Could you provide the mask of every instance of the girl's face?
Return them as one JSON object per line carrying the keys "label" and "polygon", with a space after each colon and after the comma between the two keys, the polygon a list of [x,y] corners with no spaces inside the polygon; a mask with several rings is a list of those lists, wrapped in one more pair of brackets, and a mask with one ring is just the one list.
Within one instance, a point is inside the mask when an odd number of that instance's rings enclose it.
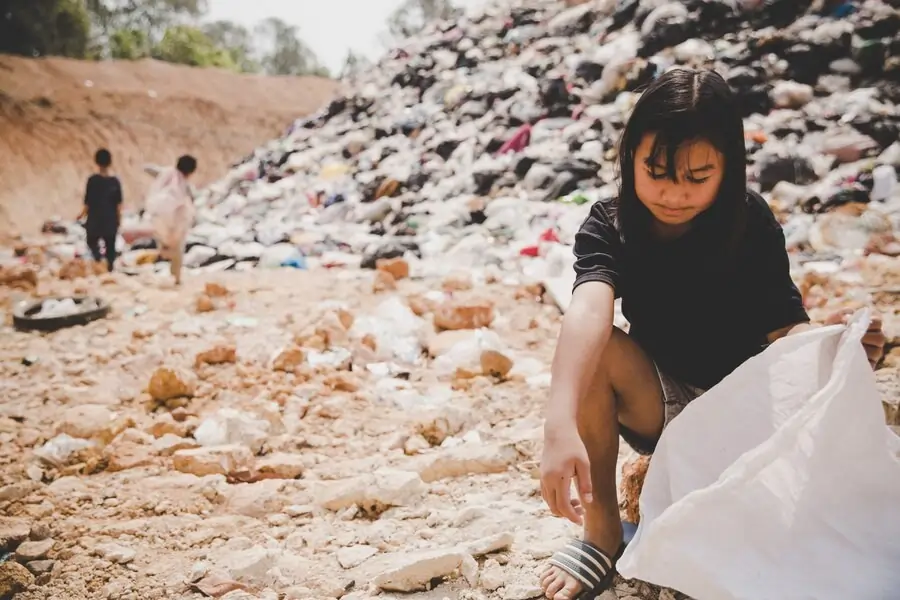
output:
{"label": "girl's face", "polygon": [[709,208],[715,201],[724,173],[724,158],[718,150],[707,141],[700,139],[683,145],[675,154],[675,180],[669,179],[666,153],[662,150],[654,161],[650,158],[656,134],[652,133],[644,136],[635,153],[634,166],[635,189],[637,196],[659,223],[669,226],[685,225]]}

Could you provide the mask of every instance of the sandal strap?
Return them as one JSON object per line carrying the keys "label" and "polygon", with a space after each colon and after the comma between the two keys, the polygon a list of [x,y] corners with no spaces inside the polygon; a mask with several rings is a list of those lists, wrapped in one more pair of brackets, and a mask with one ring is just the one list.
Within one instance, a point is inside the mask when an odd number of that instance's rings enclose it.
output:
{"label": "sandal strap", "polygon": [[600,588],[610,580],[610,575],[613,571],[613,560],[604,552],[588,542],[580,540],[573,540],[552,556],[549,562],[576,578],[587,589],[598,593],[604,591]]}

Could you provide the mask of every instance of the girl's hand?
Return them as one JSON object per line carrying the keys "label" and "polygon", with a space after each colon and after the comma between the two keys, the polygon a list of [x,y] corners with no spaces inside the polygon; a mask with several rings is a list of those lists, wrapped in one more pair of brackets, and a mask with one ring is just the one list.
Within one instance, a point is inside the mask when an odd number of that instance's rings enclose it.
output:
{"label": "girl's hand", "polygon": [[[570,429],[553,431],[553,427],[545,428],[544,448],[541,463],[541,486],[542,496],[553,515],[566,518],[577,525],[583,524],[582,516],[584,511],[581,503],[589,503],[593,501],[591,486],[589,460],[586,449],[577,432],[574,422]],[[580,502],[573,499],[570,491],[573,478],[576,480]]]}
{"label": "girl's hand", "polygon": [[[881,316],[876,313],[873,315],[867,331],[862,340],[869,362],[873,369],[875,368],[884,355],[884,347],[886,342],[886,338],[883,332]],[[825,322],[826,325],[845,324],[847,323],[855,311],[848,308],[836,312],[827,318]]]}

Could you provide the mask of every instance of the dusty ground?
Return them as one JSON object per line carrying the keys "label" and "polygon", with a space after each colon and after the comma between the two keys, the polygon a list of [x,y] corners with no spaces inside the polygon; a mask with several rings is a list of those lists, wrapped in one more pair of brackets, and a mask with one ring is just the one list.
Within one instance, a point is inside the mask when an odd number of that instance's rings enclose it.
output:
{"label": "dusty ground", "polygon": [[248,154],[266,140],[277,137],[297,118],[317,109],[335,91],[336,82],[315,78],[267,77],[236,74],[218,70],[183,67],[149,60],[134,62],[87,62],[56,58],[38,60],[0,55],[0,209],[0,232],[12,228],[31,232],[55,214],[71,219],[77,213],[85,179],[91,171],[93,152],[100,146],[110,147],[118,174],[123,178],[127,202],[139,201],[150,178],[141,171],[145,163],[172,164],[181,153],[190,152],[201,161],[196,183],[203,184],[222,174],[236,158]]}
{"label": "dusty ground", "polygon": [[[405,327],[400,323],[359,341],[344,331],[352,315],[351,333],[391,297],[421,310],[438,299],[441,281],[400,280],[396,291],[372,293],[372,274],[343,271],[309,273],[281,270],[187,278],[185,289],[175,290],[154,274],[104,276],[67,282],[42,274],[39,295],[91,291],[111,300],[115,312],[106,320],[48,335],[2,332],[0,351],[0,515],[0,543],[17,535],[54,540],[27,552],[39,556],[38,580],[15,600],[102,598],[140,600],[180,598],[275,599],[369,598],[377,586],[403,589],[412,578],[436,587],[410,595],[384,590],[379,598],[524,600],[539,595],[536,573],[543,561],[575,529],[549,515],[541,500],[536,475],[548,366],[560,317],[557,311],[517,285],[495,283],[452,293],[460,301],[489,297],[495,305],[492,328],[507,346],[501,351],[515,362],[506,379],[484,376],[454,382],[441,380],[435,363],[408,368],[398,362],[393,379],[380,372],[389,337]],[[36,457],[35,451],[62,431],[98,444],[54,464]],[[294,368],[293,340],[310,347],[350,348],[354,368],[309,365],[335,355],[307,351],[306,363]],[[217,430],[225,449],[189,450],[214,429],[206,420],[216,414],[230,418],[229,428]],[[172,367],[185,386],[179,390],[150,387],[151,377],[160,366]],[[895,360],[877,374],[886,395],[896,399],[900,374]],[[618,598],[657,598],[641,584],[620,583]],[[218,364],[195,364],[197,354],[219,347]],[[208,282],[220,283],[231,292],[221,297],[203,295]],[[897,308],[894,294],[879,295],[883,311]],[[192,391],[192,396],[154,402],[148,390],[160,398]],[[425,337],[433,336],[432,315],[425,309]],[[8,303],[26,294],[0,288]],[[835,291],[813,286],[807,294],[834,295]]]}

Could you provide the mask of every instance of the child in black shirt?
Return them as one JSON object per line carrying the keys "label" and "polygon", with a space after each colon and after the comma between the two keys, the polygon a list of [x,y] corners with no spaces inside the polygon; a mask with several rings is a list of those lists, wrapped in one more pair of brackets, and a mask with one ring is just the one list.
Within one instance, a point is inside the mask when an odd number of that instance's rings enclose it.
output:
{"label": "child in black shirt", "polygon": [[[121,212],[123,197],[120,181],[116,176],[110,174],[112,162],[110,151],[101,148],[95,155],[95,163],[98,171],[87,180],[83,209],[78,219],[86,218],[86,241],[95,261],[101,261],[105,257],[109,271],[112,272],[116,258],[116,240],[121,219]],[[104,244],[104,254],[100,250],[100,241]]]}
{"label": "child in black shirt", "polygon": [[[553,600],[596,598],[611,585],[623,538],[615,485],[619,434],[639,453],[651,454],[665,426],[690,402],[776,339],[811,327],[800,294],[791,279],[783,231],[763,198],[747,190],[743,123],[734,93],[716,72],[675,69],[653,82],[640,97],[624,130],[619,149],[620,185],[617,200],[596,202],[575,238],[575,289],[564,319],[553,364],[541,472],[542,494],[552,513],[584,526],[584,537],[554,554],[541,578],[545,596]],[[875,319],[863,342],[873,366],[882,356],[884,343],[880,320]],[[613,326],[614,300],[619,296],[631,328],[627,334]],[[569,495],[573,477],[577,483],[578,500]]]}

